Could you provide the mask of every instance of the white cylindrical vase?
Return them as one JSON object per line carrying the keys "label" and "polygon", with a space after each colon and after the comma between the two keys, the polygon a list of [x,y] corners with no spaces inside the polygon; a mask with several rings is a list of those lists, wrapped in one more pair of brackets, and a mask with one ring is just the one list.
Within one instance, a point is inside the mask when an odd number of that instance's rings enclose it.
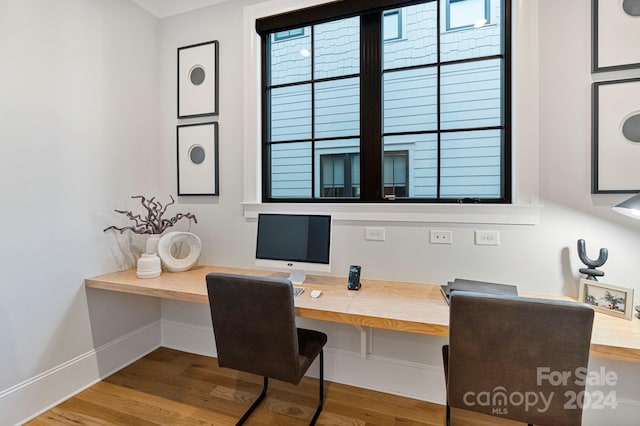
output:
{"label": "white cylindrical vase", "polygon": [[158,244],[162,235],[160,234],[149,234],[146,241],[145,248],[145,253],[149,253],[158,254]]}
{"label": "white cylindrical vase", "polygon": [[153,253],[143,253],[137,262],[137,277],[143,279],[150,278],[154,278],[160,276],[161,272],[161,263],[160,259],[157,254]]}

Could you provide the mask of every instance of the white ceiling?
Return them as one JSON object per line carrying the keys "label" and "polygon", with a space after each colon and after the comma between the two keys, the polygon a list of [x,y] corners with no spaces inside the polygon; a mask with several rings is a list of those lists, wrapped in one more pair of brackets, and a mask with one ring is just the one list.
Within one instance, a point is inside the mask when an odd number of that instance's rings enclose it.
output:
{"label": "white ceiling", "polygon": [[154,15],[159,18],[163,18],[216,4],[230,0],[131,0]]}

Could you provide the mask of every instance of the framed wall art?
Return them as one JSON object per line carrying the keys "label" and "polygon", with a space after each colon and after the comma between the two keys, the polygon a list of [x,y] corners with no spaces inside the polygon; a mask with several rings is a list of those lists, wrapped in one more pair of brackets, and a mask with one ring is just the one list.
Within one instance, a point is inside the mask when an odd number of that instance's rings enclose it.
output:
{"label": "framed wall art", "polygon": [[190,195],[202,195],[215,196],[219,195],[218,168],[218,122],[181,125],[177,126],[177,192],[179,196]]}
{"label": "framed wall art", "polygon": [[630,320],[632,319],[634,290],[630,288],[626,288],[603,283],[593,280],[581,279],[580,284],[579,301],[591,305],[598,312]]}
{"label": "framed wall art", "polygon": [[638,173],[638,164],[640,164],[640,78],[627,79],[592,83],[592,193],[635,193],[640,192],[640,173]]}
{"label": "framed wall art", "polygon": [[637,42],[640,38],[640,0],[592,0],[592,73],[636,68],[640,68],[640,50],[637,46]]}
{"label": "framed wall art", "polygon": [[210,116],[218,115],[218,67],[219,45],[218,40],[177,48],[177,115],[179,119],[184,118]]}

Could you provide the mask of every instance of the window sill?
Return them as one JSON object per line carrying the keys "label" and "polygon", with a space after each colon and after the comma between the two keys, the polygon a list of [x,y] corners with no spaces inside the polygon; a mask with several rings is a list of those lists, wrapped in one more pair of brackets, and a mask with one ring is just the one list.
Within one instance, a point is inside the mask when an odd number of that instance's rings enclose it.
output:
{"label": "window sill", "polygon": [[245,218],[254,219],[261,213],[330,213],[336,221],[406,222],[480,224],[511,225],[536,225],[540,223],[540,212],[543,205],[497,205],[486,204],[482,205],[450,204],[431,205],[427,204],[374,204],[282,203],[242,203]]}

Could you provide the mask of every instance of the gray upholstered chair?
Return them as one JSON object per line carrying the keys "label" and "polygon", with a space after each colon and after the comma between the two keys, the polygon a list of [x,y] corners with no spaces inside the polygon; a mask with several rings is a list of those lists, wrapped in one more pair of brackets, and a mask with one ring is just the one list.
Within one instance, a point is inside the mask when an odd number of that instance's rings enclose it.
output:
{"label": "gray upholstered chair", "polygon": [[450,407],[460,408],[533,424],[546,425],[580,425],[582,420],[582,399],[585,383],[594,313],[588,305],[573,302],[461,292],[454,292],[451,297],[449,345],[443,346],[443,356],[447,394],[446,421],[450,425]]}
{"label": "gray upholstered chair", "polygon": [[316,357],[320,356],[319,400],[316,411],[310,424],[314,425],[322,409],[323,403],[323,348],[327,340],[326,334],[316,331],[297,328],[295,324],[295,310],[292,284],[289,280],[272,278],[216,273],[211,273],[206,276],[207,288],[218,356],[219,366],[264,376],[263,390],[256,400],[236,424],[241,425],[250,415],[266,395],[269,377],[297,385]]}

